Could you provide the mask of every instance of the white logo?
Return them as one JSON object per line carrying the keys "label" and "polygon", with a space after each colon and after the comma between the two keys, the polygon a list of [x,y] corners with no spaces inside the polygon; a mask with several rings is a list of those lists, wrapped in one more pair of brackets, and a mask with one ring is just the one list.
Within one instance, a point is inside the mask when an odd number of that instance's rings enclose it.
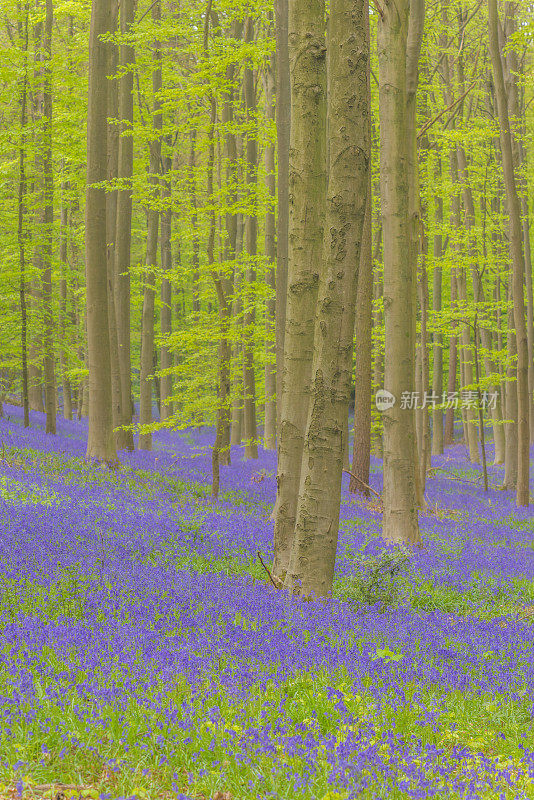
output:
{"label": "white logo", "polygon": [[379,412],[383,412],[387,410],[392,407],[395,403],[395,396],[385,389],[381,389],[376,392],[375,399],[375,403],[376,407]]}

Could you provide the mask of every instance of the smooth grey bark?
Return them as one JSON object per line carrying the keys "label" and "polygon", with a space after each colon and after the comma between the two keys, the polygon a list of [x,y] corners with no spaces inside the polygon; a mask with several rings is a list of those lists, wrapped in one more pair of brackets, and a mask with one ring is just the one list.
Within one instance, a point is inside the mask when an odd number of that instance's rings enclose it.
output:
{"label": "smooth grey bark", "polygon": [[328,38],[329,58],[329,77],[328,105],[330,164],[328,182],[323,256],[319,280],[315,326],[311,394],[303,451],[295,532],[285,585],[307,597],[329,595],[332,590],[338,534],[344,447],[352,372],[355,307],[361,244],[368,190],[369,140],[368,44],[365,0],[331,0]]}
{"label": "smooth grey bark", "polygon": [[[418,223],[413,173],[417,157],[413,115],[417,82],[417,65],[420,43],[420,19],[410,39],[409,34],[409,0],[401,0],[394,5],[385,5],[378,26],[379,87],[380,119],[380,182],[384,253],[384,292],[385,340],[384,388],[394,396],[395,403],[383,413],[384,487],[383,538],[391,543],[418,543],[420,539],[418,520],[419,478],[416,462],[417,450],[413,409],[400,407],[403,392],[414,392],[416,247],[415,242]],[[415,4],[411,10],[415,16],[421,9]]]}
{"label": "smooth grey bark", "polygon": [[89,423],[87,457],[109,466],[115,466],[118,462],[114,440],[111,403],[111,371],[109,337],[106,223],[106,193],[104,188],[95,185],[106,181],[107,171],[107,46],[101,39],[110,30],[111,0],[93,0],[89,38],[89,77],[87,143],[87,180],[85,222],[88,362],[89,370]]}
{"label": "smooth grey bark", "polygon": [[283,581],[287,572],[295,527],[304,441],[307,423],[313,350],[314,327],[320,263],[323,257],[323,234],[325,203],[326,157],[326,114],[325,11],[323,0],[293,0],[289,7],[289,41],[291,104],[291,116],[289,178],[288,281],[280,421],[278,440],[277,498],[275,513],[273,574]]}
{"label": "smooth grey bark", "polygon": [[[265,148],[264,158],[268,201],[269,205],[265,217],[265,256],[267,263],[266,281],[269,293],[266,302],[265,314],[266,336],[265,396],[264,449],[274,450],[276,446],[276,337],[275,325],[276,303],[275,295],[276,287],[276,230],[275,209],[276,187],[275,162],[275,142],[268,142]],[[265,68],[264,75],[265,110],[267,123],[270,127],[275,119],[275,61],[273,56]]]}
{"label": "smooth grey bark", "polygon": [[117,193],[117,205],[116,214],[114,295],[115,305],[121,392],[121,428],[116,433],[117,448],[134,450],[133,431],[127,427],[132,425],[130,298],[131,226],[132,220],[132,192],[131,181],[133,173],[133,71],[135,60],[135,52],[131,37],[134,20],[135,0],[121,0],[120,19],[121,42],[119,53],[121,76],[118,81],[119,117],[120,121],[118,149],[118,177],[121,183]]}
{"label": "smooth grey bark", "polygon": [[[160,294],[161,305],[160,316],[161,343],[160,350],[160,421],[165,421],[171,418],[173,414],[172,395],[172,377],[173,355],[168,342],[168,338],[172,332],[172,285],[171,281],[172,261],[171,235],[172,231],[172,180],[170,174],[173,159],[168,151],[162,159],[163,173],[161,185],[162,206],[161,219],[160,248],[162,275]],[[169,149],[172,143],[167,139],[166,145]]]}
{"label": "smooth grey bark", "polygon": [[524,289],[525,265],[523,249],[523,230],[521,218],[521,208],[514,166],[509,115],[504,80],[502,56],[499,40],[499,20],[496,0],[488,0],[489,49],[491,58],[499,125],[503,171],[509,219],[509,243],[512,266],[512,290],[517,359],[516,371],[518,416],[518,454],[516,502],[518,506],[528,506],[530,501],[529,484],[529,469],[530,465],[529,448],[530,439],[529,430],[528,344],[525,316]]}
{"label": "smooth grey bark", "polygon": [[[257,107],[252,66],[244,66],[243,87],[247,125],[246,152],[246,185],[251,213],[246,214],[245,231],[247,257],[243,289],[244,302],[243,351],[243,394],[244,398],[243,421],[245,445],[245,459],[254,459],[258,458],[254,353],[255,297],[257,242],[257,136],[256,132],[257,122],[256,117]],[[245,42],[251,43],[254,38],[254,26],[252,18],[248,17],[245,24]]]}
{"label": "smooth grey bark", "polygon": [[288,276],[289,182],[290,133],[291,123],[291,101],[288,28],[289,0],[275,0],[276,54],[276,117],[277,139],[277,180],[276,259],[276,320],[275,324],[276,358],[277,436],[280,432],[282,387],[284,367],[284,342],[285,338]]}
{"label": "smooth grey bark", "polygon": [[[152,421],[153,359],[154,345],[155,301],[155,269],[157,265],[157,253],[160,216],[158,206],[160,163],[161,159],[162,101],[161,95],[162,85],[162,57],[160,40],[156,38],[153,43],[153,56],[152,85],[153,99],[152,120],[154,139],[149,145],[150,151],[149,180],[151,191],[148,213],[146,255],[145,260],[145,277],[141,329],[140,392],[140,410],[139,419],[140,425],[149,425]],[[139,435],[139,448],[148,450],[152,449],[152,433],[146,432]],[[161,4],[158,0],[152,6],[152,20],[158,27],[161,22]]]}

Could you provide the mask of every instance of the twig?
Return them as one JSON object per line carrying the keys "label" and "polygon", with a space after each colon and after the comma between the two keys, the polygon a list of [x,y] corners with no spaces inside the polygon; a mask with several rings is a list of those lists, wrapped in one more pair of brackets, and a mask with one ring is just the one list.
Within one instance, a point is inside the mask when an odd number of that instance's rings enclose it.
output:
{"label": "twig", "polygon": [[271,581],[271,582],[276,589],[280,589],[282,586],[282,582],[281,580],[277,578],[277,581],[278,579],[280,585],[276,584],[272,574],[267,566],[264,562],[259,551],[257,551],[257,555],[260,562],[264,569],[267,573]]}
{"label": "twig", "polygon": [[344,468],[343,472],[349,475],[359,482],[365,487],[375,494],[379,499],[381,503],[383,503],[383,499],[381,495],[375,490],[360,478],[350,471]]}
{"label": "twig", "polygon": [[476,84],[477,81],[475,80],[462,95],[455,100],[431,120],[426,123],[422,128],[417,135],[417,140],[448,111],[450,110],[465,98],[467,95],[473,88]]}

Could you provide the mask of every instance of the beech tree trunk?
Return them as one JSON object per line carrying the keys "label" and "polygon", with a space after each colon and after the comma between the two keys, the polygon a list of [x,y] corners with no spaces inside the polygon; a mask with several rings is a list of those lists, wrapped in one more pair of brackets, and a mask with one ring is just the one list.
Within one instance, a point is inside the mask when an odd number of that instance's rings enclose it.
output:
{"label": "beech tree trunk", "polygon": [[415,213],[415,199],[410,197],[410,168],[415,162],[415,153],[410,152],[414,144],[409,133],[408,118],[408,71],[411,83],[410,92],[414,92],[414,68],[417,72],[418,51],[412,40],[408,49],[409,0],[401,0],[394,5],[383,6],[383,17],[378,23],[379,88],[380,108],[380,181],[384,252],[384,288],[385,344],[384,388],[395,397],[393,405],[383,413],[384,427],[384,495],[383,538],[391,543],[418,543],[419,539],[416,455],[414,410],[400,407],[403,393],[413,394],[414,389],[415,319],[415,296],[414,227],[416,219],[410,217],[410,212]]}
{"label": "beech tree trunk", "polygon": [[289,188],[289,159],[291,116],[291,99],[288,34],[289,6],[288,0],[275,0],[276,54],[276,117],[277,139],[277,186],[276,253],[276,319],[275,323],[276,353],[276,391],[277,437],[280,433],[282,386],[284,367],[284,347],[286,323],[288,272]]}
{"label": "beech tree trunk", "polygon": [[488,0],[489,24],[489,46],[492,65],[499,124],[503,171],[509,218],[509,243],[512,268],[514,325],[517,351],[517,366],[516,370],[518,417],[518,457],[516,502],[518,506],[528,506],[530,501],[529,488],[529,418],[530,404],[528,390],[528,345],[525,319],[524,286],[525,266],[523,250],[523,231],[521,217],[521,208],[514,168],[509,117],[503,74],[502,56],[499,41],[499,20],[496,0]]}
{"label": "beech tree trunk", "polygon": [[[439,320],[442,306],[442,275],[443,241],[441,231],[441,227],[443,223],[443,200],[441,194],[436,193],[434,198],[435,212],[435,222],[438,232],[434,234],[433,245],[434,266],[432,290],[432,307],[435,321]],[[442,405],[443,385],[443,333],[434,331],[433,341],[432,393],[437,399],[436,405]],[[431,455],[437,455],[443,454],[444,446],[444,418],[443,409],[437,407],[432,410],[432,436]],[[434,175],[436,182],[437,192],[441,190],[442,182],[441,158],[438,151],[436,155],[436,166]]]}
{"label": "beech tree trunk", "polygon": [[53,12],[52,0],[46,0],[46,10],[43,43],[43,66],[42,70],[43,82],[43,151],[42,155],[43,173],[43,190],[42,243],[41,259],[42,263],[42,294],[44,325],[43,371],[44,377],[46,421],[46,433],[56,434],[56,397],[54,343],[54,331],[52,289],[53,216],[54,179],[53,175],[52,142],[52,44]]}
{"label": "beech tree trunk", "polygon": [[[319,268],[323,255],[323,232],[325,207],[326,155],[326,83],[325,10],[323,0],[293,0],[289,7],[289,43],[291,99],[291,114],[289,182],[288,281],[280,421],[278,444],[277,499],[275,513],[273,574],[284,581],[288,567],[295,526],[302,460],[308,413]],[[283,185],[279,174],[279,188]]]}
{"label": "beech tree trunk", "polygon": [[[134,46],[127,36],[133,31],[135,0],[121,0],[120,17],[121,42],[119,55],[121,71],[118,88],[119,100],[120,137],[118,147],[118,176],[120,180],[120,188],[117,193],[115,249],[115,301],[119,364],[121,388],[121,426],[130,426],[132,421],[130,302],[130,269],[131,247],[132,197],[131,179],[133,172],[133,138],[131,132],[133,121],[133,68],[135,60]],[[133,432],[129,430],[117,430],[116,437],[118,449],[134,450]]]}
{"label": "beech tree trunk", "polygon": [[328,42],[329,50],[329,81],[328,104],[330,160],[323,257],[319,283],[312,372],[312,387],[303,453],[295,532],[286,585],[306,596],[325,596],[331,593],[337,547],[343,456],[352,373],[354,317],[362,234],[368,193],[369,145],[368,40],[366,29],[366,0],[331,0]]}
{"label": "beech tree trunk", "polygon": [[118,462],[114,441],[111,402],[111,371],[109,338],[106,218],[106,190],[94,185],[107,180],[107,46],[100,38],[110,31],[111,0],[93,0],[89,38],[89,75],[87,143],[87,178],[85,226],[88,360],[89,364],[89,424],[87,456],[109,466],[115,466]]}
{"label": "beech tree trunk", "polygon": [[[265,148],[265,168],[268,199],[269,204],[265,218],[265,256],[267,263],[267,286],[270,293],[267,299],[265,315],[266,327],[265,403],[264,442],[264,448],[268,450],[274,450],[276,446],[276,353],[275,331],[276,249],[275,205],[276,191],[275,162],[275,143],[269,141]],[[265,69],[264,78],[266,121],[269,126],[274,122],[275,116],[275,62],[273,57]]]}
{"label": "beech tree trunk", "polygon": [[[244,405],[243,417],[246,460],[258,458],[254,358],[255,293],[257,242],[257,205],[256,192],[257,170],[256,101],[253,70],[247,65],[244,70],[244,84],[243,89],[248,127],[246,143],[246,184],[248,192],[248,200],[252,213],[247,214],[245,230],[247,258],[244,285],[244,295],[245,307],[244,312],[243,383]],[[245,26],[245,41],[251,43],[254,38],[254,28],[252,18],[248,17]]]}
{"label": "beech tree trunk", "polygon": [[[165,421],[171,418],[173,414],[172,395],[172,377],[173,355],[166,340],[172,332],[172,284],[170,278],[172,267],[172,255],[171,240],[172,226],[171,179],[170,172],[172,165],[172,158],[168,152],[163,159],[163,175],[161,191],[162,199],[161,226],[161,266],[163,275],[161,283],[160,297],[161,301],[160,322],[162,340],[160,350],[160,420]],[[171,147],[171,142],[167,140],[167,147]]]}
{"label": "beech tree trunk", "polygon": [[[143,300],[141,335],[140,384],[140,412],[139,419],[140,425],[149,425],[152,421],[153,374],[155,294],[155,269],[157,265],[157,255],[159,224],[158,198],[161,151],[162,111],[161,91],[162,85],[161,46],[159,39],[155,39],[153,46],[154,67],[152,74],[153,106],[153,120],[154,140],[149,144],[150,152],[149,181],[153,190],[148,211],[147,238],[145,266],[145,282]],[[139,435],[139,448],[148,450],[152,449],[152,433],[146,432]],[[159,0],[152,6],[152,18],[155,24],[159,25],[161,21],[161,4]]]}

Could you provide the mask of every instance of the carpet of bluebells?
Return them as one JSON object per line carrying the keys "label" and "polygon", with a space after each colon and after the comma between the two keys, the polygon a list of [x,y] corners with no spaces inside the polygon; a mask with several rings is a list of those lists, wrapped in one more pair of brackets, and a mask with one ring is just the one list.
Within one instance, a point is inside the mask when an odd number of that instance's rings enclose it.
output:
{"label": "carpet of bluebells", "polygon": [[[275,494],[275,453],[262,451],[258,460],[245,462],[242,448],[232,448],[232,465],[221,469],[221,497],[214,503],[210,497],[212,429],[155,433],[153,452],[120,453],[122,468],[114,473],[84,462],[87,423],[58,420],[58,436],[44,435],[44,415],[32,414],[32,428],[23,430],[20,408],[6,405],[0,428],[0,797],[210,800],[348,800],[354,798],[534,798],[534,516],[532,508],[517,510],[512,493],[501,490],[502,467],[490,467],[490,491],[482,491],[479,467],[471,466],[461,443],[433,460],[427,488],[429,511],[420,517],[425,547],[398,558],[381,542],[379,501],[350,495],[344,478],[335,592],[328,601],[302,601],[274,590],[258,559],[258,550],[267,564],[273,554],[271,512]],[[372,463],[372,488],[381,491],[380,461]]]}

